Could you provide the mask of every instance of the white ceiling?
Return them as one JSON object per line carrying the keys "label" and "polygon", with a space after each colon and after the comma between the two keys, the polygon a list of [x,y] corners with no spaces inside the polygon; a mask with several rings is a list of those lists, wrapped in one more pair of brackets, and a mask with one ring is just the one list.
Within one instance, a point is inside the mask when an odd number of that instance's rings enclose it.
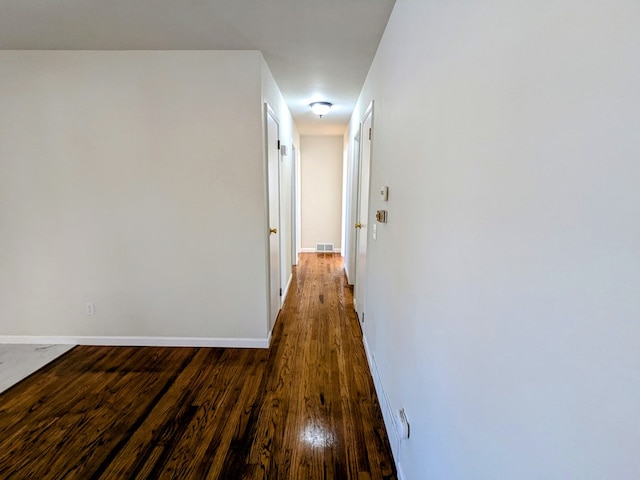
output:
{"label": "white ceiling", "polygon": [[[204,49],[261,50],[288,103],[301,134],[342,134],[361,88],[394,4],[396,0],[0,0],[0,49],[141,50],[199,50]],[[313,100],[331,101],[336,107],[321,120],[310,112],[308,105]]]}

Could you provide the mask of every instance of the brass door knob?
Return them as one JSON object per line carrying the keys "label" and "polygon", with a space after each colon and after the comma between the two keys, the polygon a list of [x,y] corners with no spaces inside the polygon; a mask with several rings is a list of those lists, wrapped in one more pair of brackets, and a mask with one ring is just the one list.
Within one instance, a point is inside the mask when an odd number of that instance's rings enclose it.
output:
{"label": "brass door knob", "polygon": [[362,228],[362,224],[360,223],[356,223],[355,226],[356,229],[358,229]]}
{"label": "brass door knob", "polygon": [[270,228],[270,234],[277,234],[277,229],[275,228]]}

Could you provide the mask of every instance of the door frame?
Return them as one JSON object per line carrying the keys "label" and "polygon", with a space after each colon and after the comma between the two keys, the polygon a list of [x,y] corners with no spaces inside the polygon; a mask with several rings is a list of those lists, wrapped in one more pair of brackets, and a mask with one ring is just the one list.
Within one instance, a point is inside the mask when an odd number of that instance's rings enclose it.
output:
{"label": "door frame", "polygon": [[[369,206],[371,202],[371,170],[373,155],[374,125],[374,101],[372,101],[364,112],[359,129],[360,142],[359,147],[359,152],[357,191],[355,199],[356,203],[356,223],[361,223],[364,219],[366,227],[364,240],[362,237],[362,229],[358,229],[355,236],[355,265],[354,306],[360,323],[364,328],[365,318],[366,292],[366,265],[365,272],[358,273],[358,268],[362,269],[361,264],[359,268],[358,258],[360,257],[360,241],[363,240],[365,247],[365,265],[368,254],[369,219],[371,218],[369,210]],[[369,141],[368,158],[368,177],[366,180],[367,194],[364,200],[366,203],[366,218],[362,218],[362,208],[361,199],[364,183],[362,178],[364,157],[364,151],[363,144],[366,140],[369,132],[365,132],[365,125],[370,117],[371,132]]]}
{"label": "door frame", "polygon": [[356,134],[353,136],[349,153],[349,160],[347,194],[348,205],[347,206],[347,217],[345,223],[346,238],[345,241],[345,269],[347,280],[350,285],[355,285],[357,257],[357,235],[353,225],[357,222],[359,191],[360,147],[362,124],[358,122]]}
{"label": "door frame", "polygon": [[291,181],[292,185],[291,212],[292,221],[291,234],[292,241],[291,248],[291,262],[292,266],[298,265],[299,237],[299,227],[300,223],[299,212],[299,182],[298,175],[299,169],[298,150],[295,144],[292,144],[292,162]]}
{"label": "door frame", "polygon": [[271,208],[272,208],[270,183],[269,166],[269,116],[273,120],[276,126],[276,134],[279,143],[280,131],[280,124],[277,116],[274,110],[265,101],[264,106],[264,133],[265,139],[264,143],[265,147],[264,163],[266,196],[266,249],[267,283],[267,326],[270,337],[281,309],[281,298],[277,301],[278,311],[273,319],[272,317],[272,290],[271,253],[271,237],[270,228],[276,228],[278,230],[276,241],[278,253],[278,258],[276,272],[278,280],[276,287],[282,293],[282,288],[281,267],[282,263],[281,230],[281,213],[280,208],[281,194],[280,190],[281,184],[280,173],[281,154],[278,148],[277,169],[277,174],[275,178],[277,185],[277,204],[275,209],[277,213],[277,222],[275,227],[271,223]]}

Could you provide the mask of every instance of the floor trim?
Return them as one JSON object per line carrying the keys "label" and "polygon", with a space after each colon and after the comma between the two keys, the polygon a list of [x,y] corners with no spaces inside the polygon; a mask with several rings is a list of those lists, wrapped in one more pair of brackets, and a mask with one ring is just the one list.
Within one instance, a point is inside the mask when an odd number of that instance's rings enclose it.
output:
{"label": "floor trim", "polygon": [[319,252],[314,248],[310,248],[306,247],[298,250],[299,253],[324,253],[328,254],[337,253],[341,253],[341,249],[339,248],[334,248],[334,250],[330,252]]}
{"label": "floor trim", "polygon": [[38,336],[2,335],[0,339],[0,343],[13,344],[56,344],[117,346],[197,347],[232,348],[269,348],[269,340],[256,338],[230,338],[174,337],[136,337],[106,336]]}
{"label": "floor trim", "polygon": [[380,405],[392,452],[393,457],[397,472],[398,480],[404,480],[404,475],[401,468],[400,459],[401,440],[398,434],[391,405],[383,385],[372,353],[370,349],[365,335],[363,335],[363,341],[367,359]]}
{"label": "floor trim", "polygon": [[281,301],[281,309],[286,300],[289,290],[290,287],[292,283],[293,278],[293,274],[292,273],[289,277],[288,281],[283,291],[283,293]]}

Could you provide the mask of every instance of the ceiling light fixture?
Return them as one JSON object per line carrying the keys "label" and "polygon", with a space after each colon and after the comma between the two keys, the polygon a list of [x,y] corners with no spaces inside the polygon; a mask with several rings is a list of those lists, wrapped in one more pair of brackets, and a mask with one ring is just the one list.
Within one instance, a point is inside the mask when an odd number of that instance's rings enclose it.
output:
{"label": "ceiling light fixture", "polygon": [[309,105],[312,111],[321,118],[328,113],[333,105],[331,103],[327,102],[314,102]]}

